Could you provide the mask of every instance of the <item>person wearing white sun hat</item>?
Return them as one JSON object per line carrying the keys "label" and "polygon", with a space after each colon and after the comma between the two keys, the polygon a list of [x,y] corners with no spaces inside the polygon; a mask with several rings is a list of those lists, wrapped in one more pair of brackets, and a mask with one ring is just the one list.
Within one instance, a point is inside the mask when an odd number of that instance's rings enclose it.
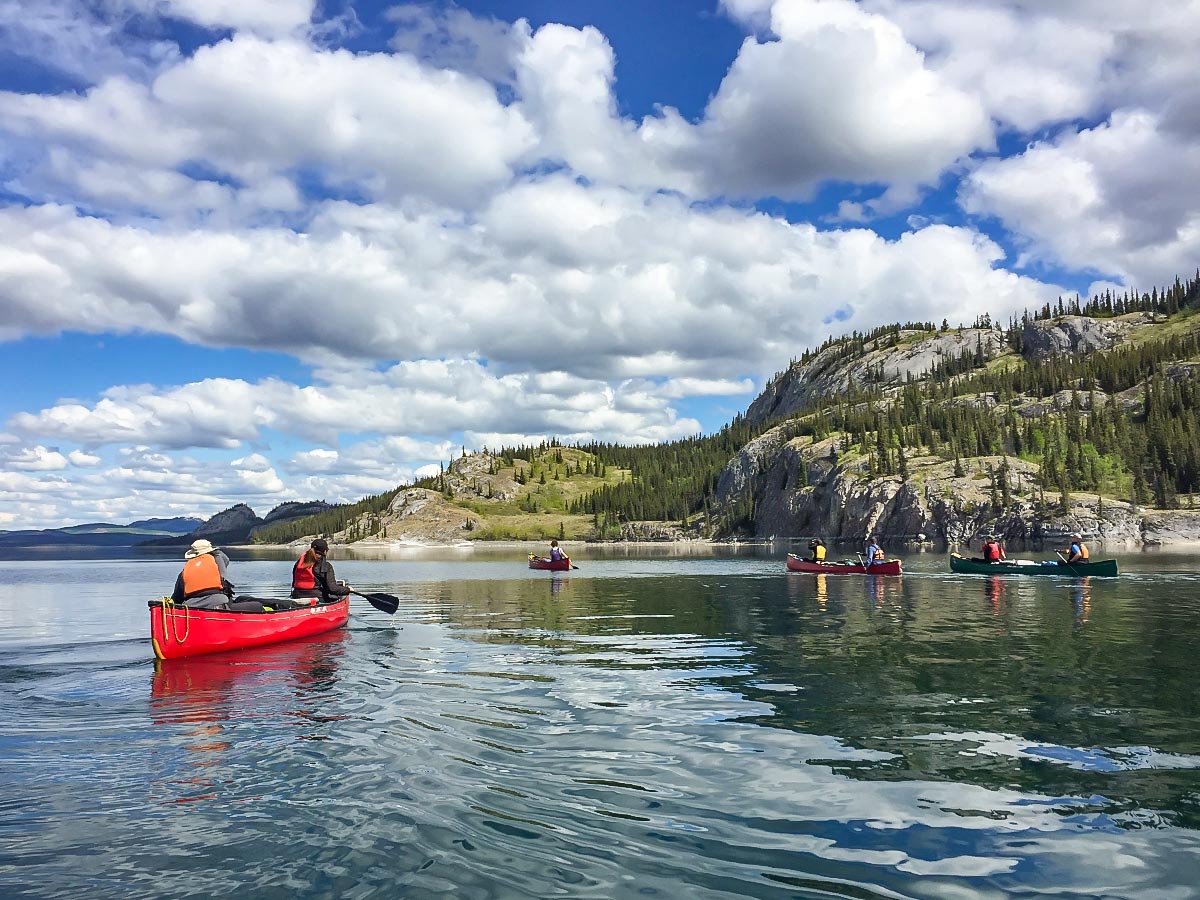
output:
{"label": "person wearing white sun hat", "polygon": [[185,564],[177,579],[172,595],[172,601],[199,609],[224,609],[233,598],[234,586],[227,578],[229,560],[225,553],[211,544],[207,539],[196,539],[184,554]]}

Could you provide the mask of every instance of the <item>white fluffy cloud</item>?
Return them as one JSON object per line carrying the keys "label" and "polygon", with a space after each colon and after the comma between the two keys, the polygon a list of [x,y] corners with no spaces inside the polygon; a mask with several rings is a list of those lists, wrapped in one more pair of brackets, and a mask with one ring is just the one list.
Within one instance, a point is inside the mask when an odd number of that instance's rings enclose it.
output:
{"label": "white fluffy cloud", "polygon": [[[586,187],[564,177],[551,177],[500,193],[466,228],[460,219],[330,203],[315,216],[308,236],[281,229],[156,233],[46,207],[0,211],[0,263],[10,274],[8,335],[69,330],[163,333],[216,346],[278,349],[316,361],[336,355],[348,360],[466,359],[478,354],[503,371],[568,371],[585,378],[680,377],[736,378],[777,368],[804,346],[827,336],[826,316],[844,305],[844,328],[863,327],[899,313],[925,318],[1040,303],[1047,287],[993,267],[1003,257],[998,247],[966,229],[928,228],[889,242],[866,230],[825,231],[752,212],[694,206],[677,197]],[[308,314],[337,296],[335,327],[311,328]],[[943,289],[946,257],[960,260],[952,298]],[[219,403],[203,418],[219,418]],[[237,391],[221,404],[239,403]]]}
{"label": "white fluffy cloud", "polygon": [[986,162],[973,172],[962,188],[962,204],[972,213],[995,216],[1024,238],[1028,255],[1045,261],[1114,274],[1143,287],[1163,282],[1173,274],[1188,274],[1200,254],[1200,142],[1167,129],[1157,117],[1144,111],[1116,112],[1108,123],[1076,133],[1068,132],[1053,141],[1039,142],[1019,156]]}
{"label": "white fluffy cloud", "polygon": [[212,28],[226,27],[269,34],[285,34],[308,25],[312,17],[315,4],[314,0],[149,0],[127,0],[131,5],[143,7],[149,12],[162,10],[170,15]]}
{"label": "white fluffy cloud", "polygon": [[322,172],[327,186],[382,197],[428,196],[461,204],[510,178],[513,163],[530,149],[535,136],[517,109],[500,104],[491,86],[476,77],[428,67],[407,55],[355,54],[345,50],[321,50],[295,39],[268,40],[239,34],[204,48],[145,85],[120,76],[108,79],[81,95],[43,95],[0,92],[0,121],[11,134],[28,141],[90,152],[104,159],[167,170],[200,160],[234,184],[254,187],[306,166]]}
{"label": "white fluffy cloud", "polygon": [[707,182],[714,191],[756,195],[763,193],[804,196],[825,178],[862,182],[932,183],[954,161],[992,145],[991,125],[979,100],[927,68],[921,55],[891,20],[871,13],[851,0],[777,0],[771,11],[771,28],[777,40],[747,39],[694,135],[694,147],[675,136],[683,158],[700,160]]}

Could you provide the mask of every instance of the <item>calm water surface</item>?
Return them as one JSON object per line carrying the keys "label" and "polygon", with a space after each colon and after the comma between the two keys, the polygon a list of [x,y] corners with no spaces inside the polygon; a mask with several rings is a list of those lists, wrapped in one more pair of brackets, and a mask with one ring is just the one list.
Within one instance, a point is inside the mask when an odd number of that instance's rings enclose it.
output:
{"label": "calm water surface", "polygon": [[[577,572],[529,572],[519,551],[413,553],[378,559],[334,559],[339,577],[403,599],[394,619],[361,602],[347,629],[316,639],[236,654],[156,664],[151,659],[146,601],[171,589],[179,560],[0,561],[0,897],[282,897],[625,898],[1193,898],[1200,895],[1200,559],[1168,554],[1124,556],[1118,580],[950,576],[941,555],[909,556],[903,578],[819,577],[784,572],[780,550],[691,557],[652,550],[598,558],[578,550]],[[261,556],[235,559],[230,576],[249,594],[283,586],[291,561]]]}

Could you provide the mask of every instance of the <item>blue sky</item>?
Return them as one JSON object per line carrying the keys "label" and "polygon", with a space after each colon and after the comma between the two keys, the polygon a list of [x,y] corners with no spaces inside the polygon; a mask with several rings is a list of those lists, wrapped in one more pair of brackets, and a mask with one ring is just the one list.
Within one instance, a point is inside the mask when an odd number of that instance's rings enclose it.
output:
{"label": "blue sky", "polygon": [[715,430],[748,405],[769,377],[830,334],[912,319],[971,322],[982,311],[1002,318],[1065,293],[1165,284],[1200,261],[1200,98],[1192,61],[1200,30],[1196,4],[1110,0],[697,0],[385,4],[299,0],[31,0],[0,6],[0,366],[10,388],[0,400],[0,530],[214,512],[244,501],[261,513],[289,499],[353,500],[412,479],[460,450],[543,439],[649,442]]}

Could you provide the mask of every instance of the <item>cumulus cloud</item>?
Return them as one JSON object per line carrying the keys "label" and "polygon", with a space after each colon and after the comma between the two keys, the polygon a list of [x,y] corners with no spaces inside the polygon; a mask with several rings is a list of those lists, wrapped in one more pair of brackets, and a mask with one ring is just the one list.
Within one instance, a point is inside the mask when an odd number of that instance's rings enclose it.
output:
{"label": "cumulus cloud", "polygon": [[1158,284],[1191,270],[1200,254],[1200,195],[1194,187],[1200,183],[1200,143],[1167,130],[1156,116],[1145,111],[1122,111],[1096,128],[1065,132],[1054,140],[1037,143],[1018,156],[988,161],[978,167],[961,186],[961,203],[969,212],[997,217],[1024,239],[1029,256],[1073,268],[1110,273],[1139,285]]}
{"label": "cumulus cloud", "polygon": [[522,34],[529,32],[526,23],[515,25],[492,18],[478,17],[456,7],[438,8],[425,4],[404,3],[391,7],[386,16],[397,28],[390,43],[393,49],[410,54],[438,67],[475,74],[497,85],[508,85],[514,81],[514,60],[518,52]]}
{"label": "cumulus cloud", "polygon": [[314,0],[126,0],[129,4],[144,8],[149,12],[160,12],[210,28],[229,28],[254,31],[266,34],[285,34],[307,25],[311,20],[314,9]]}
{"label": "cumulus cloud", "polygon": [[[262,439],[267,431],[293,435],[315,443],[340,445],[344,432],[387,434],[395,439],[381,446],[391,455],[406,457],[436,450],[441,454],[449,443],[411,439],[408,435],[494,429],[511,424],[530,433],[553,433],[581,440],[657,439],[661,434],[676,437],[697,432],[700,424],[693,420],[677,421],[666,400],[683,389],[649,392],[637,381],[613,388],[603,382],[555,373],[494,374],[477,361],[426,361],[397,363],[373,383],[347,371],[341,383],[301,386],[270,379],[253,383],[237,379],[211,379],[164,390],[147,385],[112,388],[94,405],[66,401],[36,413],[22,412],[12,417],[8,425],[18,433],[49,435],[93,447],[134,442],[179,449],[198,447],[233,449]],[[271,468],[265,456],[253,454],[232,460],[231,465],[241,471],[260,472]],[[158,461],[141,452],[138,463],[153,469]],[[338,461],[356,460],[353,452],[337,456]]]}
{"label": "cumulus cloud", "polygon": [[[487,359],[498,372],[568,372],[585,379],[732,377],[774,371],[802,346],[826,337],[821,321],[831,296],[848,298],[847,329],[895,317],[897,289],[907,294],[902,310],[925,319],[952,311],[1039,304],[1047,287],[996,268],[1002,252],[967,229],[931,228],[890,242],[867,230],[826,231],[753,212],[697,206],[677,197],[584,186],[562,176],[520,184],[496,196],[469,227],[432,215],[335,203],[322,208],[307,236],[281,229],[164,233],[83,217],[61,207],[0,210],[0,262],[10,274],[8,334],[52,333],[58,330],[159,332],[217,346],[279,349],[313,361],[339,357],[345,360]],[[329,297],[339,297],[337,328],[312,329],[308,315]],[[950,301],[941,289],[947,255],[961,260],[960,290]],[[206,419],[219,419],[221,407],[243,402],[236,387],[222,403],[197,401]],[[875,277],[881,268],[893,271],[896,280]]]}
{"label": "cumulus cloud", "polygon": [[20,471],[39,472],[64,470],[68,467],[68,459],[55,448],[49,448],[38,445],[31,447],[25,447],[5,454],[4,463],[7,467]]}
{"label": "cumulus cloud", "polygon": [[513,163],[531,148],[534,136],[518,110],[501,104],[489,83],[454,71],[431,68],[406,55],[354,54],[345,50],[320,50],[300,40],[267,40],[238,33],[165,70],[149,85],[119,77],[107,79],[82,95],[41,95],[0,92],[0,114],[8,131],[24,139],[82,149],[111,160],[168,170],[199,159],[239,185],[282,177],[301,166],[320,170],[329,187],[380,197],[426,196],[466,204],[510,177]]}
{"label": "cumulus cloud", "polygon": [[[777,40],[747,39],[695,131],[677,123],[663,130],[679,148],[678,157],[700,167],[711,190],[728,193],[806,197],[821,180],[930,183],[952,164],[977,149],[992,146],[991,124],[978,99],[938,76],[893,22],[849,0],[777,0],[771,10],[771,28]],[[677,135],[680,130],[693,131],[689,138]]]}
{"label": "cumulus cloud", "polygon": [[67,454],[67,458],[73,466],[84,468],[91,468],[100,465],[102,461],[101,457],[95,454],[85,452],[81,450],[72,450]]}
{"label": "cumulus cloud", "polygon": [[71,0],[0,0],[0,50],[35,71],[42,70],[82,86],[110,76],[146,77],[179,60],[179,49],[173,41],[144,35],[142,30],[135,28],[139,10],[120,4],[86,4]]}

